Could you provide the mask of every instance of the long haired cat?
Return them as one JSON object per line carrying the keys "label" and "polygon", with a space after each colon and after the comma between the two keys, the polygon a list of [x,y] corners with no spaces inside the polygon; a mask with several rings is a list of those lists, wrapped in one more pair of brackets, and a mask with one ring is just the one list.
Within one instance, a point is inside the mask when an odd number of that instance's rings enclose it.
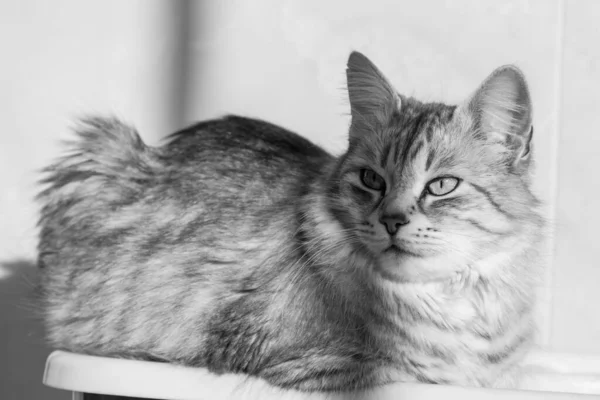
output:
{"label": "long haired cat", "polygon": [[172,135],[163,147],[145,146],[134,129],[114,119],[90,118],[82,121],[70,153],[46,170],[39,251],[47,336],[54,347],[87,354],[157,360],[262,378],[275,386],[310,391],[350,390],[403,381],[498,387],[510,385],[533,338],[533,285],[538,274],[536,250],[541,243],[543,222],[537,210],[539,205],[530,189],[532,121],[530,97],[524,77],[515,66],[500,67],[460,106],[426,103],[398,94],[379,70],[363,55],[354,51],[347,62],[347,82],[352,115],[347,152],[337,159],[303,137],[266,122],[234,116],[203,122]]}

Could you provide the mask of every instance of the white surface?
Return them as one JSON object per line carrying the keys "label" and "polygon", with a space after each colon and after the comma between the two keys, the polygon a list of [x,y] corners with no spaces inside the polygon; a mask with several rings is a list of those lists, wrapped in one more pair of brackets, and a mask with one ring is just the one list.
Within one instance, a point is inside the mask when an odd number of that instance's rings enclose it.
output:
{"label": "white surface", "polygon": [[276,389],[257,379],[246,378],[240,375],[226,375],[216,376],[203,369],[189,368],[160,363],[95,357],[58,351],[48,357],[43,382],[52,387],[70,391],[168,399],[292,399],[296,400],[307,399],[348,399],[365,400],[404,399],[417,400],[422,399],[501,400],[537,400],[600,399],[600,359],[584,358],[573,355],[542,353],[532,356],[527,367],[531,375],[526,385],[528,390],[511,391],[418,384],[395,384],[364,393],[351,394],[310,394]]}

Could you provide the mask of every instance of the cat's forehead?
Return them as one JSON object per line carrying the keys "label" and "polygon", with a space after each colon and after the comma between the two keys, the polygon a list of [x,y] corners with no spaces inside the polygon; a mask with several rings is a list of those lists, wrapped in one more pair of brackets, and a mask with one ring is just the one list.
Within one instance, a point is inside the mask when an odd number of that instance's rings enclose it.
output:
{"label": "cat's forehead", "polygon": [[389,141],[394,142],[401,147],[410,147],[413,142],[421,140],[431,143],[443,139],[443,137],[435,134],[441,132],[450,125],[453,119],[456,107],[437,103],[421,103],[412,99],[408,99],[402,102],[402,108],[392,115],[387,131]]}
{"label": "cat's forehead", "polygon": [[382,168],[393,168],[400,171],[412,172],[416,169],[430,169],[436,161],[448,151],[451,146],[452,139],[456,137],[456,125],[453,120],[455,107],[441,104],[426,104],[407,102],[399,112],[391,118],[389,125],[385,128],[382,136],[381,151],[379,161]]}
{"label": "cat's forehead", "polygon": [[451,166],[461,155],[457,148],[466,144],[461,141],[462,129],[455,115],[456,106],[452,106],[436,103],[422,103],[410,98],[403,99],[401,109],[391,115],[389,121],[376,132],[366,133],[361,143],[350,151],[350,161],[358,166],[367,164],[381,172],[385,172],[386,176],[397,183],[402,182],[407,185],[418,175],[422,175],[441,166]]}

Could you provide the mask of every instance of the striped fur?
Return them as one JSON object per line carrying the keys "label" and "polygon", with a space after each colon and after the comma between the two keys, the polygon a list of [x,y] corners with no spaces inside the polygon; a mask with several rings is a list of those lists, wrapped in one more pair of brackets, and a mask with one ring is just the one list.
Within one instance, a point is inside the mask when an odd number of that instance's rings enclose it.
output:
{"label": "striped fur", "polygon": [[[529,189],[531,112],[526,84],[519,71],[509,66],[495,72],[464,105],[425,104],[398,94],[367,57],[353,52],[348,63],[348,82],[353,119],[348,151],[338,159],[294,133],[265,122],[234,116],[200,123],[171,136],[163,147],[146,147],[135,130],[114,119],[93,118],[82,121],[70,153],[46,170],[40,225],[39,262],[48,339],[57,348],[97,355],[137,358],[207,367],[215,373],[239,373],[261,378],[278,387],[315,391],[363,389],[399,380],[482,386],[511,386],[519,363],[534,339],[532,286],[539,271],[537,250],[543,237],[543,222],[536,210],[539,204]],[[427,194],[427,183],[438,176],[455,176],[461,181],[454,192],[438,197]],[[372,190],[363,183],[360,170],[375,170],[385,180],[385,190]],[[381,218],[391,212],[404,216],[403,225],[391,236]],[[503,125],[493,121],[493,115],[500,115]]]}

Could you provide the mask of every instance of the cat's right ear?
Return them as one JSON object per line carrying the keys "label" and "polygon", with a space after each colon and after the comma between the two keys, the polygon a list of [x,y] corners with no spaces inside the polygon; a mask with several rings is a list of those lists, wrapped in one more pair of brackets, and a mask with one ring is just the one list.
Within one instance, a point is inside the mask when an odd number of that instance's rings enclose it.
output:
{"label": "cat's right ear", "polygon": [[527,166],[529,162],[533,130],[532,123],[532,107],[530,95],[524,75],[516,66],[508,65],[497,69],[485,80],[463,108],[475,122],[475,130],[477,134],[485,139],[491,144],[500,144],[500,153],[505,154],[508,161],[516,165]]}
{"label": "cat's right ear", "polygon": [[354,51],[349,56],[346,70],[348,91],[351,108],[352,123],[350,131],[350,140],[368,132],[376,131],[378,126],[386,124],[389,120],[392,113],[400,109],[401,105],[401,98],[385,77],[371,61],[361,53]]}

